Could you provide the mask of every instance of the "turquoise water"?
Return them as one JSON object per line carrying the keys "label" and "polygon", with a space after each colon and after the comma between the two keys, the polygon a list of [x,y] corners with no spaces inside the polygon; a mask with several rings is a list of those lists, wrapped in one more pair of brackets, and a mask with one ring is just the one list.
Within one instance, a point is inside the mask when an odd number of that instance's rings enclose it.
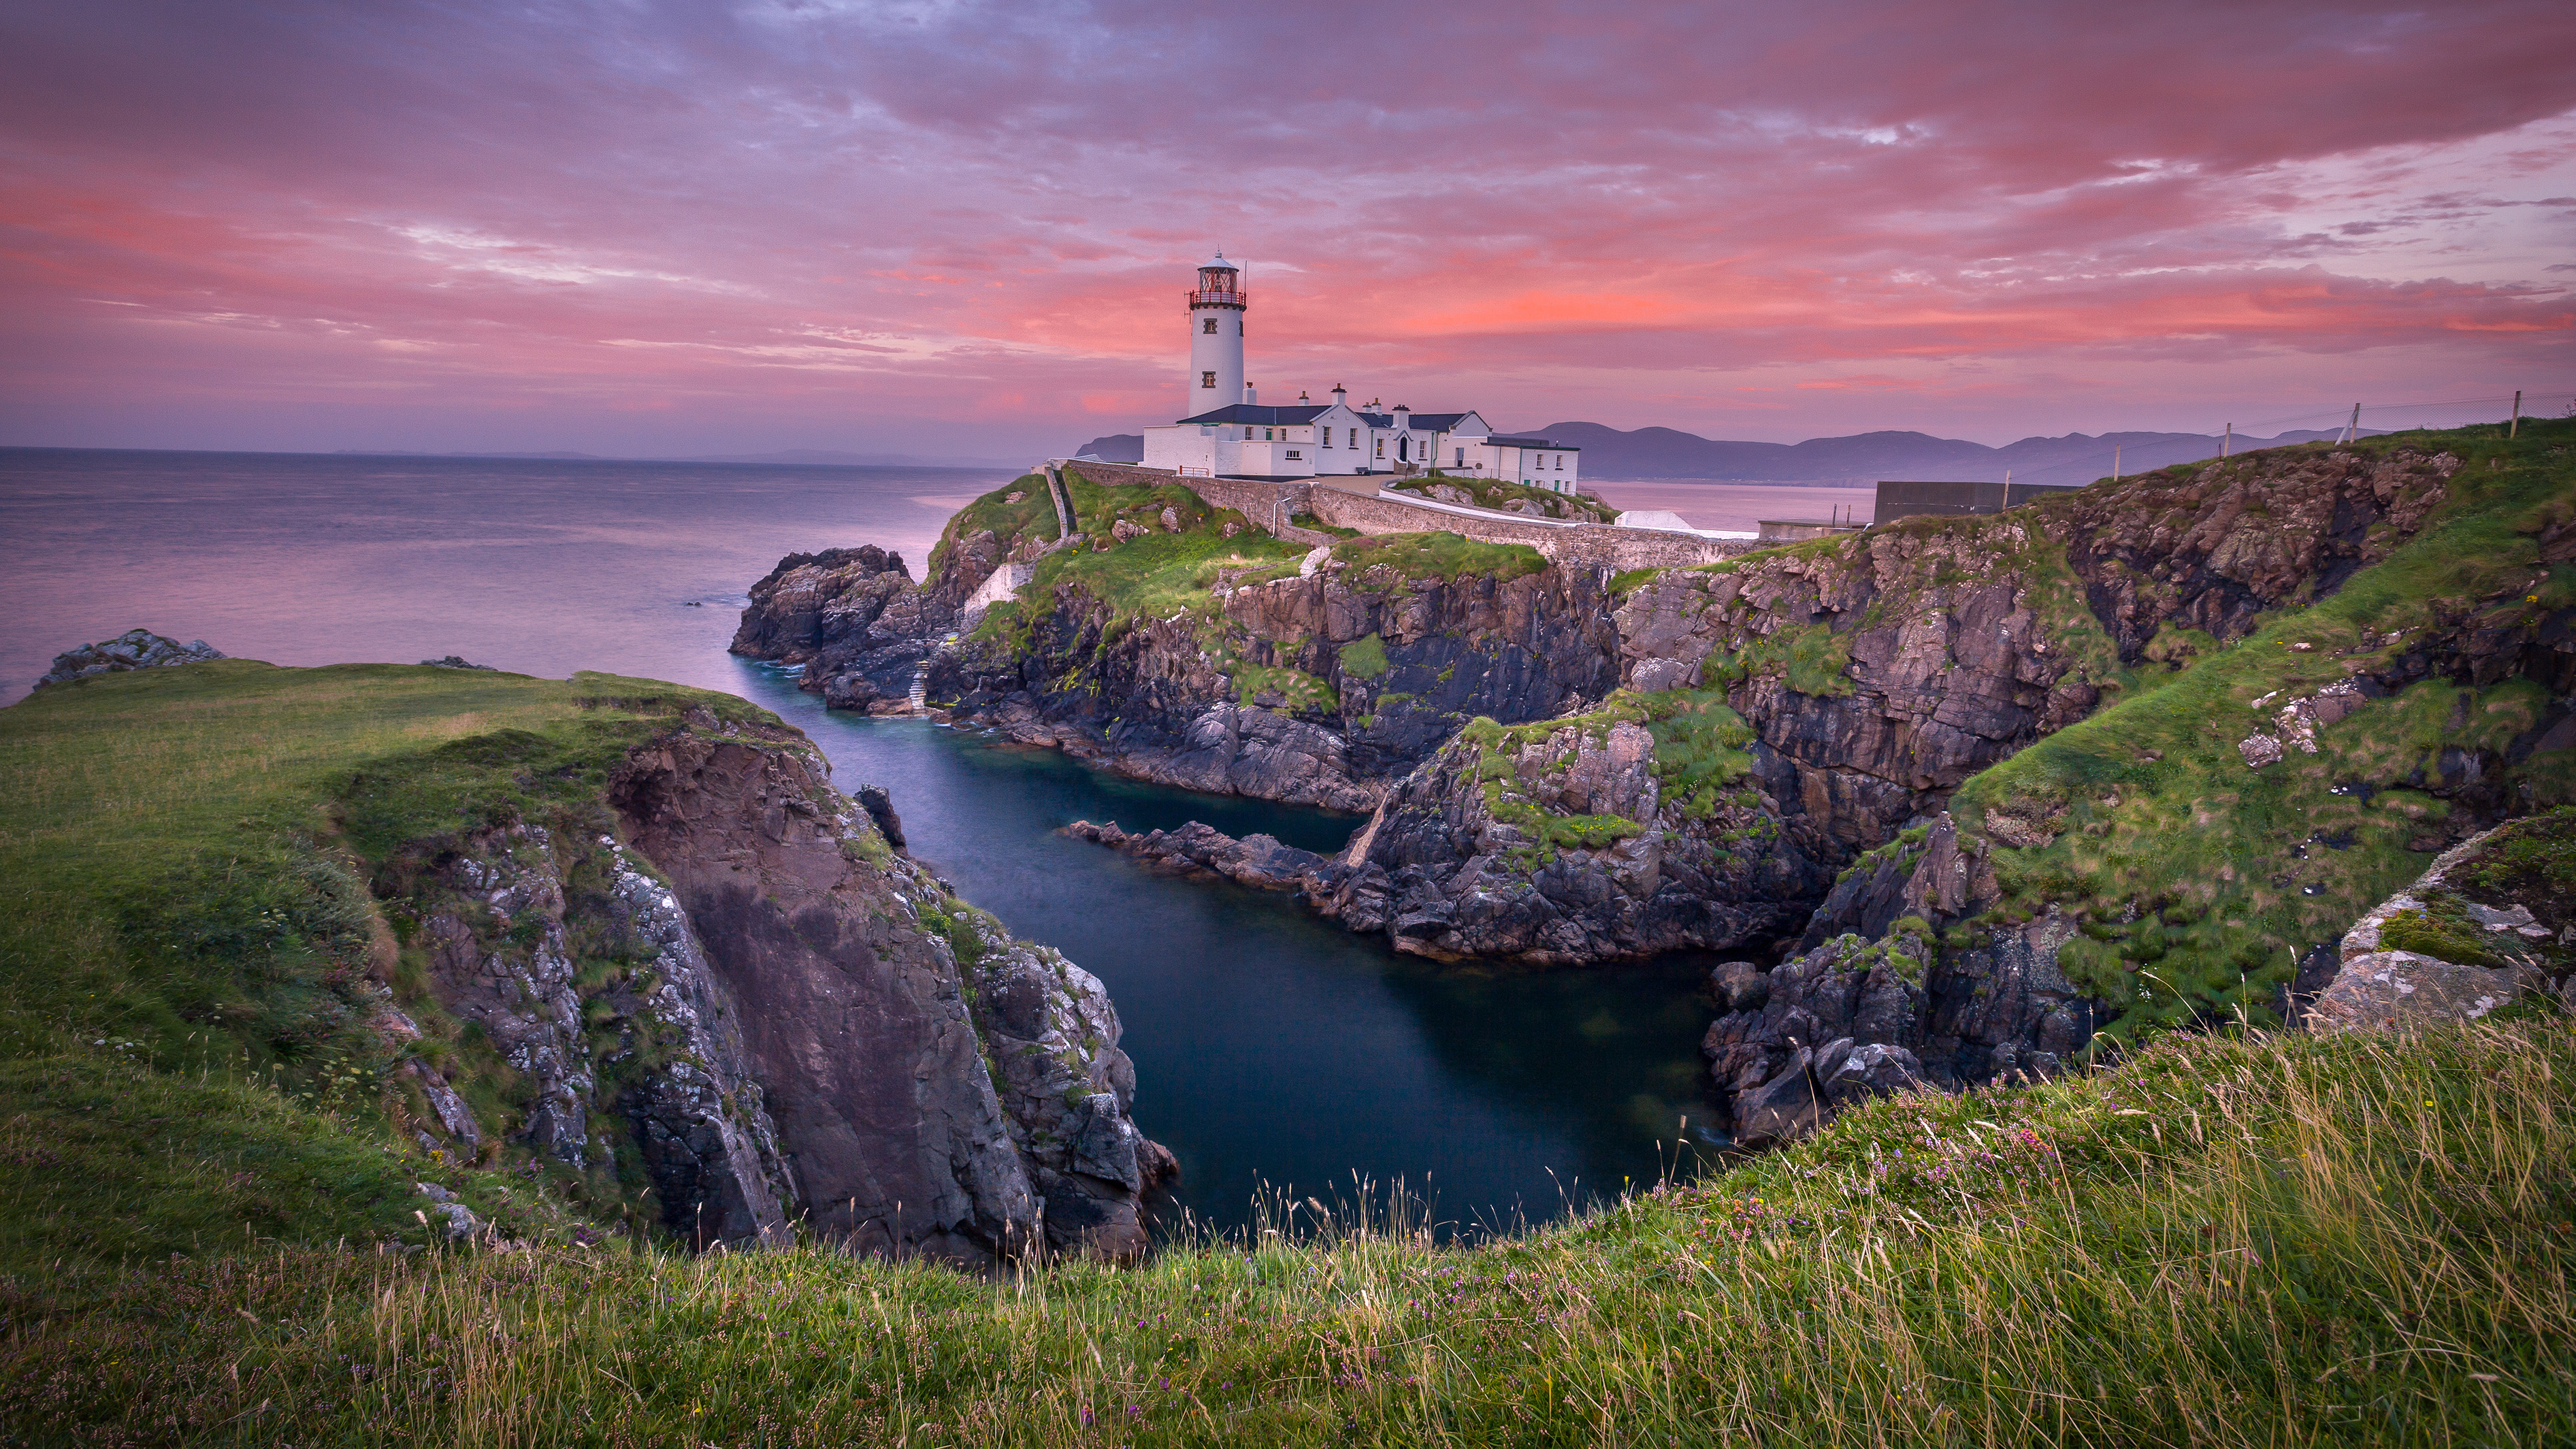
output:
{"label": "turquoise water", "polygon": [[1019,934],[1058,947],[1109,985],[1139,1078],[1136,1120],[1182,1159],[1178,1206],[1220,1226],[1244,1222],[1258,1184],[1332,1199],[1363,1179],[1424,1192],[1442,1219],[1467,1226],[1554,1217],[1568,1200],[1655,1177],[1672,1160],[1683,1117],[1701,1118],[1702,961],[1569,972],[1425,964],[1316,920],[1283,896],[1157,877],[1117,854],[1052,833],[1076,817],[1147,830],[1198,818],[1234,835],[1261,829],[1308,849],[1336,849],[1357,822],[1346,815],[1149,787],[957,729],[829,714],[775,671],[725,654],[745,588],[786,552],[876,541],[920,563],[948,512],[1003,479],[970,471],[0,450],[0,698],[17,698],[55,651],[141,625],[247,657],[301,665],[448,655],[556,677],[585,667],[718,688],[756,700],[811,733],[835,764],[838,782],[888,785],[916,852]]}

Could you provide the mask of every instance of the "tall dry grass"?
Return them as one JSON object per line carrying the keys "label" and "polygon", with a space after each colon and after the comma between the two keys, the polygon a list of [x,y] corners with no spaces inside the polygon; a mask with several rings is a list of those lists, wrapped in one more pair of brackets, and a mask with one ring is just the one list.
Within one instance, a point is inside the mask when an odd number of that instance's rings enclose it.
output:
{"label": "tall dry grass", "polygon": [[857,1262],[821,1248],[700,1258],[556,1247],[405,1258],[312,1249],[156,1268],[89,1287],[88,1306],[51,1312],[34,1284],[15,1284],[0,1392],[7,1419],[110,1441],[533,1444],[2168,1444],[2550,1444],[2576,1440],[2576,1313],[2570,1312],[2572,1048],[2562,1019],[2409,1036],[2174,1041],[2109,1072],[2022,1093],[1895,1099],[1854,1114],[1817,1141],[1698,1185],[1666,1184],[1569,1223],[1466,1248],[1442,1246],[1419,1218],[1301,1203],[1242,1236],[1178,1247],[1135,1270],[1069,1262],[976,1282],[939,1267]]}

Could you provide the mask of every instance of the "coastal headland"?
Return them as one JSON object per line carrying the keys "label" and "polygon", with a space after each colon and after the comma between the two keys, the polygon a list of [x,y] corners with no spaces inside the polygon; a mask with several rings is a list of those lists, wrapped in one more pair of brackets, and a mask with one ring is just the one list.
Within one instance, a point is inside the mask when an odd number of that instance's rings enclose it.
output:
{"label": "coastal headland", "polygon": [[2275,449],[2104,484],[2018,509],[1628,569],[1447,531],[1366,534],[1310,508],[1266,520],[1184,483],[1033,473],[960,510],[923,570],[867,545],[789,556],[753,589],[736,642],[839,708],[925,714],[1197,791],[1366,811],[1335,855],[1200,828],[1088,836],[1171,869],[1297,894],[1318,914],[1434,961],[1516,960],[1570,970],[1683,948],[1711,951],[1710,1106],[1757,1153],[1539,1228],[1456,1242],[1368,1187],[1269,1202],[1244,1234],[1148,1237],[1145,1194],[1173,1165],[1138,1121],[1115,1006],[1080,965],[1012,936],[907,852],[900,790],[834,783],[811,740],[729,696],[604,675],[545,682],[463,664],[283,669],[147,640],[0,713],[8,913],[0,1098],[1,1417],[41,1440],[377,1442],[476,1435],[609,1442],[1695,1442],[1757,1434],[1798,1442],[2495,1441],[2576,1435],[2568,995],[2576,936],[2576,424],[2524,424]]}

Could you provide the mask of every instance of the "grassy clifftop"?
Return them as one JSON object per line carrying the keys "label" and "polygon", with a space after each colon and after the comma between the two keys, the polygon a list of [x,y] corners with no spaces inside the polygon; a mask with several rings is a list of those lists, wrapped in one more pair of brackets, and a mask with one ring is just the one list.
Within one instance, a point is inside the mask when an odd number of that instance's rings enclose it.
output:
{"label": "grassy clifftop", "polygon": [[[2576,580],[2569,525],[2576,508],[2576,424],[2539,423],[2509,443],[2496,426],[2368,439],[2369,451],[2440,448],[2460,458],[2444,503],[2417,536],[2321,600],[2273,610],[2230,645],[2167,630],[2170,661],[2142,660],[2112,705],[1975,776],[1957,792],[1958,815],[1990,843],[2001,893],[1993,918],[2022,920],[2055,907],[2079,921],[2086,934],[2060,957],[2070,976],[2116,1010],[2115,1037],[2244,1009],[2260,1017],[2304,955],[2336,939],[2357,915],[2418,874],[2477,817],[2576,802],[2576,750],[2543,736]],[[2238,466],[2254,474],[2270,455],[2253,454]]]}
{"label": "grassy clifftop", "polygon": [[385,1112],[395,1055],[369,1025],[383,1003],[399,1002],[436,1029],[435,1014],[403,990],[402,948],[371,908],[367,878],[403,847],[429,848],[503,815],[594,810],[600,782],[635,742],[680,725],[684,709],[713,724],[775,722],[731,696],[597,674],[558,682],[480,671],[370,665],[301,670],[228,661],[110,676],[49,688],[0,713],[0,882],[0,1136],[0,1268],[24,1284],[39,1265],[241,1250],[268,1241],[427,1240],[411,1184],[426,1177],[462,1188],[478,1209],[533,1225],[569,1222],[572,1202],[537,1185],[436,1158],[394,1135]]}

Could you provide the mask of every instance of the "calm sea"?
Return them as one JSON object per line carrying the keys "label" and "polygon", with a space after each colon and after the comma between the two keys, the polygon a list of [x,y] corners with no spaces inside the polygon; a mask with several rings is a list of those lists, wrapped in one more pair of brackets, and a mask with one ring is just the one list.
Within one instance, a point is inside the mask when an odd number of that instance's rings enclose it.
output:
{"label": "calm sea", "polygon": [[[1683,1117],[1702,1119],[1700,961],[1571,972],[1433,967],[1320,923],[1275,895],[1167,880],[1052,832],[1083,816],[1144,830],[1199,818],[1233,834],[1261,829],[1319,851],[1340,845],[1351,817],[1143,786],[954,729],[828,714],[772,671],[725,654],[746,588],[786,552],[874,542],[901,552],[917,574],[947,515],[1005,477],[983,471],[0,449],[0,700],[20,698],[57,651],[139,626],[283,665],[463,657],[539,676],[597,669],[728,690],[774,709],[819,741],[844,785],[888,783],[916,850],[1021,935],[1057,946],[1109,984],[1140,1076],[1136,1120],[1182,1158],[1182,1205],[1220,1226],[1243,1222],[1258,1186],[1324,1196],[1402,1179],[1454,1224],[1541,1220],[1592,1193],[1652,1179],[1673,1159]],[[1603,490],[1629,506],[1674,508],[1701,526],[1736,527],[1808,504],[1794,489],[1660,483]]]}

